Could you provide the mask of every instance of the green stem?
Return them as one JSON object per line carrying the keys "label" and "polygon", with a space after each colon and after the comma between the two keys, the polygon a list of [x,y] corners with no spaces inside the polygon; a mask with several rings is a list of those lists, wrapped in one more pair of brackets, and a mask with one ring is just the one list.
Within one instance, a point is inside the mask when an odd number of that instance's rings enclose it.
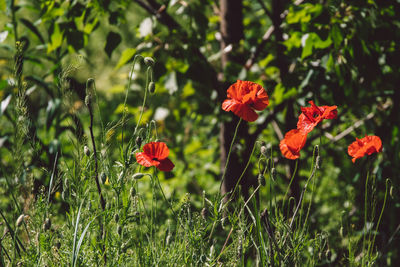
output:
{"label": "green stem", "polygon": [[220,188],[219,192],[218,197],[219,198],[222,186],[224,182],[226,174],[227,167],[229,163],[230,157],[232,150],[233,145],[236,138],[239,127],[242,120],[242,118],[240,118],[236,126],[235,130],[230,146],[227,157],[227,160],[226,160],[224,169],[223,174],[221,181]]}
{"label": "green stem", "polygon": [[285,202],[288,195],[289,190],[294,179],[295,175],[297,171],[298,165],[298,159],[296,159],[295,168],[293,173],[289,184],[285,193],[283,201],[282,208],[284,211]]}
{"label": "green stem", "polygon": [[[362,249],[362,253],[364,254],[365,248],[365,242],[367,231],[367,212],[368,204],[367,206],[368,194],[368,184],[370,172],[369,167],[368,170],[365,185],[365,189],[364,208],[364,225],[363,238]],[[366,265],[365,264],[365,255],[362,256],[362,266]]]}
{"label": "green stem", "polygon": [[135,128],[134,133],[135,135],[140,124],[144,111],[145,104],[146,102],[148,89],[149,79],[149,73],[151,73],[151,67],[148,67],[147,72],[145,91],[144,99],[142,104],[141,111],[138,122]]}
{"label": "green stem", "polygon": [[378,232],[379,227],[383,214],[386,204],[388,189],[388,184],[390,183],[390,179],[386,179],[386,186],[384,200],[383,206],[381,210],[381,211],[376,227],[375,232],[375,236],[374,234],[373,240],[370,247],[373,249],[375,241],[376,235]]}

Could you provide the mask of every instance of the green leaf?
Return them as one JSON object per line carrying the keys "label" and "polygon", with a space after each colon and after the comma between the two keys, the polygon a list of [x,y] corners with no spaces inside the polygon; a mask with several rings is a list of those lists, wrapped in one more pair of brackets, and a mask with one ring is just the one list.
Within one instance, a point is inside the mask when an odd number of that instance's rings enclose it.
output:
{"label": "green leaf", "polygon": [[110,59],[112,53],[119,44],[121,43],[122,39],[120,35],[120,34],[110,31],[107,36],[106,44],[104,49]]}
{"label": "green leaf", "polygon": [[28,20],[23,18],[21,18],[20,21],[33,33],[38,37],[41,42],[42,43],[44,44],[45,43],[44,39],[37,28]]}
{"label": "green leaf", "polygon": [[0,111],[0,115],[1,117],[8,106],[11,100],[12,95],[11,94],[9,95],[2,101],[1,100]]}
{"label": "green leaf", "polygon": [[332,30],[331,29],[330,35],[334,43],[334,45],[336,48],[340,47],[341,42],[343,41],[343,37],[339,28],[337,24],[333,25]]}
{"label": "green leaf", "polygon": [[47,49],[47,53],[49,53],[53,51],[61,46],[63,41],[63,32],[61,32],[59,27],[57,23],[56,25],[55,23],[53,32],[50,38],[51,42],[48,45]]}
{"label": "green leaf", "polygon": [[132,58],[135,54],[136,53],[136,49],[134,48],[128,48],[123,51],[121,56],[119,60],[115,69],[119,69],[120,68],[132,59]]}
{"label": "green leaf", "polygon": [[302,37],[301,41],[303,48],[302,54],[301,57],[303,59],[311,55],[313,51],[314,48],[319,49],[323,49],[329,47],[332,43],[332,41],[329,36],[325,41],[321,40],[319,36],[315,33],[307,33]]}

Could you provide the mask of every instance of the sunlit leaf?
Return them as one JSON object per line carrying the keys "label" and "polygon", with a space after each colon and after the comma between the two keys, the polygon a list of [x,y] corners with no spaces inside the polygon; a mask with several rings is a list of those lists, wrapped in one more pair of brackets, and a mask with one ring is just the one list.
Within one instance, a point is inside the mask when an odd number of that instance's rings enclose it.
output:
{"label": "sunlit leaf", "polygon": [[134,48],[128,48],[123,51],[119,60],[115,68],[115,69],[119,69],[120,68],[124,65],[131,60],[136,53],[136,49]]}

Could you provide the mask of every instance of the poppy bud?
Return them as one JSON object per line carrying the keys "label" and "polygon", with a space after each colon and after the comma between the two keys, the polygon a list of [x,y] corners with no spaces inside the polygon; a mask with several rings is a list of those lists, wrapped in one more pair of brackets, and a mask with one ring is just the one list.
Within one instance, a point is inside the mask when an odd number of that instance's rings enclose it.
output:
{"label": "poppy bud", "polygon": [[90,151],[89,147],[85,145],[84,148],[84,153],[86,156],[90,156]]}
{"label": "poppy bud", "polygon": [[150,82],[148,88],[149,92],[152,94],[156,93],[155,92],[155,83],[154,82]]}
{"label": "poppy bud", "polygon": [[43,230],[46,231],[50,229],[51,225],[51,220],[48,218],[47,217],[43,225]]}
{"label": "poppy bud", "polygon": [[136,139],[136,141],[135,141],[138,148],[140,148],[142,141],[142,139],[139,135]]}
{"label": "poppy bud", "polygon": [[133,175],[132,178],[137,180],[142,178],[146,175],[142,173],[137,173]]}
{"label": "poppy bud", "polygon": [[149,57],[145,57],[144,59],[144,63],[148,66],[150,67],[154,66],[155,62],[153,58]]}
{"label": "poppy bud", "polygon": [[121,236],[123,228],[121,227],[123,226],[118,225],[117,230],[118,235],[120,235]]}
{"label": "poppy bud", "polygon": [[85,105],[88,106],[91,104],[91,96],[90,95],[86,95],[85,100]]}
{"label": "poppy bud", "polygon": [[259,185],[264,186],[266,185],[266,181],[264,175],[260,174],[258,176],[258,181]]}
{"label": "poppy bud", "polygon": [[117,224],[119,220],[119,216],[117,212],[114,216],[114,220]]}
{"label": "poppy bud", "polygon": [[106,176],[105,172],[102,172],[100,176],[101,182],[104,184],[105,183],[107,179],[107,174]]}
{"label": "poppy bud", "polygon": [[276,170],[274,167],[271,169],[271,177],[274,182],[275,180],[277,175]]}
{"label": "poppy bud", "polygon": [[266,158],[267,156],[267,150],[266,146],[261,146],[260,150],[261,154],[265,156]]}
{"label": "poppy bud", "polygon": [[20,225],[24,222],[25,216],[24,214],[21,214],[18,218],[16,222],[16,227],[22,226]]}

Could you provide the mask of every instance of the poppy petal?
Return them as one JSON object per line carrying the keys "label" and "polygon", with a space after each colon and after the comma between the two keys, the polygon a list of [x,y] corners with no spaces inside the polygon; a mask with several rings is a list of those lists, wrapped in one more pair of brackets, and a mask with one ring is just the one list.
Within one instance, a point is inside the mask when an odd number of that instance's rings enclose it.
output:
{"label": "poppy petal", "polygon": [[281,140],[280,145],[280,149],[282,153],[286,158],[291,159],[295,159],[299,157],[300,155],[300,151],[304,146],[306,142],[307,137],[307,133],[305,133],[297,129],[292,129],[294,130],[291,130],[285,134],[285,138]]}
{"label": "poppy petal", "polygon": [[163,159],[167,158],[169,154],[169,150],[167,146],[164,142],[151,142],[144,145],[143,150],[146,155],[152,159],[162,160]]}
{"label": "poppy petal", "polygon": [[300,114],[297,125],[297,129],[306,133],[308,133],[312,131],[317,124],[317,122],[311,120],[303,113],[301,114]]}
{"label": "poppy petal", "polygon": [[174,167],[175,166],[169,158],[164,158],[166,159],[161,160],[159,166],[158,164],[157,168],[162,171],[167,172],[171,171]]}
{"label": "poppy petal", "polygon": [[160,164],[158,161],[152,160],[152,158],[151,158],[143,152],[140,152],[135,154],[136,160],[139,164],[146,167],[157,166]]}
{"label": "poppy petal", "polygon": [[236,115],[247,121],[251,122],[255,121],[258,117],[257,113],[247,105],[239,103],[236,100],[228,99],[223,102],[222,107],[225,111],[231,111]]}
{"label": "poppy petal", "polygon": [[360,139],[356,138],[356,141],[355,141],[348,146],[348,154],[352,157],[352,162],[355,163],[356,159],[358,159],[367,155],[372,155],[370,154],[381,152],[382,150],[382,143],[381,139],[377,136],[364,136],[366,137]]}

